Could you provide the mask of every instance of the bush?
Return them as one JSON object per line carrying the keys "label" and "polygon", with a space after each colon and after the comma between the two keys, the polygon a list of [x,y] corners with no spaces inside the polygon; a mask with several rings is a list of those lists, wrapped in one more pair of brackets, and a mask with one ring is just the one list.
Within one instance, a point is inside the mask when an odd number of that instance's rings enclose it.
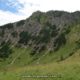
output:
{"label": "bush", "polygon": [[65,23],[64,27],[63,32],[64,30],[64,34],[68,34],[71,30],[71,27],[66,25]]}
{"label": "bush", "polygon": [[27,44],[27,43],[30,38],[30,34],[29,36],[28,32],[24,31],[19,34],[20,40],[19,39],[18,43]]}
{"label": "bush", "polygon": [[3,28],[0,33],[0,36],[3,37],[4,37],[5,32]]}
{"label": "bush", "polygon": [[60,47],[61,46],[65,44],[66,43],[66,39],[64,34],[63,33],[57,38],[56,38],[54,43],[55,51],[59,49]]}
{"label": "bush", "polygon": [[60,56],[60,61],[63,61],[64,59],[63,55]]}
{"label": "bush", "polygon": [[8,41],[7,43],[3,42],[1,45],[0,52],[0,58],[5,58],[10,57],[8,56],[12,53],[12,49],[10,47],[10,43]]}
{"label": "bush", "polygon": [[12,29],[13,28],[13,24],[12,23],[8,23],[10,24],[7,24],[3,26],[1,26],[2,29],[9,28],[7,29]]}
{"label": "bush", "polygon": [[77,46],[76,49],[80,49],[80,39],[77,41],[76,42]]}
{"label": "bush", "polygon": [[17,26],[20,26],[24,24],[25,22],[25,20],[20,20],[22,21],[17,22]]}
{"label": "bush", "polygon": [[57,29],[56,25],[51,25],[48,21],[44,26],[42,30],[40,32],[39,38],[37,38],[41,40],[40,41],[45,43],[50,42],[48,41],[52,38],[50,37],[55,37],[57,35],[57,31],[56,27]]}

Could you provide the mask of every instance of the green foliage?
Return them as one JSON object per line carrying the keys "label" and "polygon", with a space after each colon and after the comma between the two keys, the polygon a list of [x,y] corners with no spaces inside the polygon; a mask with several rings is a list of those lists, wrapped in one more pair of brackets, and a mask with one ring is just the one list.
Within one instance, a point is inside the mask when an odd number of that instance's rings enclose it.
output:
{"label": "green foliage", "polygon": [[31,19],[36,21],[39,22],[40,22],[40,17],[42,16],[39,15],[37,16],[32,16]]}
{"label": "green foliage", "polygon": [[4,37],[5,32],[3,28],[0,33],[0,36],[3,37]]}
{"label": "green foliage", "polygon": [[64,14],[66,13],[63,11],[50,11],[48,12],[47,13],[48,16],[60,17]]}
{"label": "green foliage", "polygon": [[52,14],[54,14],[54,17],[60,17],[65,13],[63,11],[57,12],[59,11],[56,11]]}
{"label": "green foliage", "polygon": [[48,43],[53,36],[54,38],[57,34],[57,32],[56,25],[50,25],[48,22],[47,25],[46,23],[40,32],[38,37],[37,35],[36,39],[35,37],[36,41],[38,41],[42,43]]}
{"label": "green foliage", "polygon": [[22,21],[17,22],[17,26],[20,26],[24,24],[25,22],[25,20],[20,20]]}
{"label": "green foliage", "polygon": [[41,30],[40,35],[39,37],[41,38],[39,38],[41,42],[43,42],[47,43],[50,39],[50,32],[48,28],[43,28],[45,29]]}
{"label": "green foliage", "polygon": [[34,12],[30,18],[30,19],[35,21],[40,22],[41,16],[42,18],[43,13],[42,13],[39,11],[35,12]]}
{"label": "green foliage", "polygon": [[56,51],[57,50],[66,43],[66,39],[64,34],[63,33],[61,34],[60,35],[58,38],[57,37],[54,43],[54,47]]}
{"label": "green foliage", "polygon": [[9,57],[9,56],[12,52],[12,49],[10,48],[10,44],[11,43],[7,42],[8,43],[2,42],[0,50],[0,58],[4,58],[2,59]]}
{"label": "green foliage", "polygon": [[68,26],[65,24],[63,29],[63,33],[66,35],[67,34],[71,31],[71,27],[73,26]]}
{"label": "green foliage", "polygon": [[63,54],[62,56],[61,54],[60,59],[59,61],[63,61],[64,59]]}
{"label": "green foliage", "polygon": [[80,49],[80,38],[77,42],[76,40],[77,47],[75,48]]}
{"label": "green foliage", "polygon": [[46,24],[49,28],[50,35],[51,37],[55,37],[58,33],[57,26],[55,25],[51,25],[48,21]]}
{"label": "green foliage", "polygon": [[12,29],[13,27],[13,23],[8,23],[10,24],[7,24],[3,26],[0,27],[3,29],[7,28],[8,29]]}
{"label": "green foliage", "polygon": [[42,15],[40,18],[40,23],[44,25],[45,24],[48,22],[48,17],[46,15]]}
{"label": "green foliage", "polygon": [[30,36],[28,32],[24,31],[19,34],[20,40],[18,42],[23,44],[27,44],[27,43],[30,38]]}

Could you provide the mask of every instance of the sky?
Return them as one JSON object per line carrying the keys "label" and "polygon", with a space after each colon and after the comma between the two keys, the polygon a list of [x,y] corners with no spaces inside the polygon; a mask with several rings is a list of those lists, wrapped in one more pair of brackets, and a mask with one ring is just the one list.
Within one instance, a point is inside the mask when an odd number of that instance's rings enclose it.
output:
{"label": "sky", "polygon": [[76,11],[80,11],[80,0],[0,0],[0,25],[4,25],[5,24],[14,22],[24,19],[29,18],[27,17],[31,16],[32,13],[39,10],[43,12],[46,12],[50,10],[54,10],[65,11],[72,12]]}

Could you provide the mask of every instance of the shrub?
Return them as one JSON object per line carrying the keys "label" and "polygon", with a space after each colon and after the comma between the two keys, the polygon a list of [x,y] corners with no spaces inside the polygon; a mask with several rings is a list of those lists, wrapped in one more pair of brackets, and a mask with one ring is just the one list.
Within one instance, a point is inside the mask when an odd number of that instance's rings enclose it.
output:
{"label": "shrub", "polygon": [[27,43],[30,38],[30,34],[29,36],[28,32],[24,31],[19,34],[20,40],[18,42],[20,43],[27,44]]}
{"label": "shrub", "polygon": [[60,61],[63,61],[64,59],[63,55],[60,56]]}
{"label": "shrub", "polygon": [[66,39],[64,33],[62,33],[62,35],[61,33],[59,37],[55,39],[54,43],[55,51],[59,49],[59,47],[65,44],[66,43]]}
{"label": "shrub", "polygon": [[25,20],[20,20],[22,21],[17,22],[17,26],[20,26],[24,24],[25,22]]}
{"label": "shrub", "polygon": [[0,33],[0,36],[3,37],[4,37],[5,32],[3,28]]}
{"label": "shrub", "polygon": [[12,49],[10,47],[10,43],[8,41],[7,43],[3,42],[1,45],[0,52],[0,58],[5,58],[10,57],[8,56],[12,53]]}
{"label": "shrub", "polygon": [[76,42],[77,46],[76,49],[79,49],[80,47],[80,39],[77,41]]}
{"label": "shrub", "polygon": [[2,29],[9,28],[7,29],[12,29],[13,28],[13,24],[12,23],[8,23],[10,24],[7,24],[3,26],[1,26]]}

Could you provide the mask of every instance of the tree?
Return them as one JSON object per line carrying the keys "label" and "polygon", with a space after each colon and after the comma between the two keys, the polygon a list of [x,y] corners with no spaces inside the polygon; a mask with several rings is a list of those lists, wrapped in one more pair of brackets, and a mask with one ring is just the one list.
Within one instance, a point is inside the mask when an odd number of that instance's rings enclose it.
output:
{"label": "tree", "polygon": [[[11,50],[9,42],[5,43],[4,41],[1,45],[0,52],[0,58],[5,58],[9,57],[9,56],[12,52],[12,48]],[[3,44],[3,45],[2,46],[2,44]]]}
{"label": "tree", "polygon": [[24,31],[20,33],[19,36],[20,38],[19,43],[27,44],[28,41],[30,37],[31,36],[27,33],[29,32]]}

